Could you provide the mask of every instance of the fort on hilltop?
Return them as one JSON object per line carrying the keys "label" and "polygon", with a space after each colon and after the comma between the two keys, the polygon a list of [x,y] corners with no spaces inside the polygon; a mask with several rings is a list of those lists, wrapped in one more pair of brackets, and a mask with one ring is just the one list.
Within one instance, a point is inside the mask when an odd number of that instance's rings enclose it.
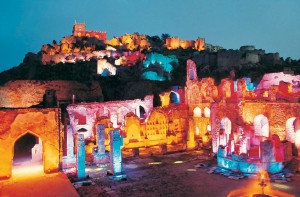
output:
{"label": "fort on hilltop", "polygon": [[106,36],[107,38],[106,32],[91,31],[87,31],[86,28],[86,27],[85,23],[77,23],[76,20],[73,26],[73,32],[72,30],[73,36],[81,37],[83,36],[90,37],[94,37],[100,40],[106,41]]}

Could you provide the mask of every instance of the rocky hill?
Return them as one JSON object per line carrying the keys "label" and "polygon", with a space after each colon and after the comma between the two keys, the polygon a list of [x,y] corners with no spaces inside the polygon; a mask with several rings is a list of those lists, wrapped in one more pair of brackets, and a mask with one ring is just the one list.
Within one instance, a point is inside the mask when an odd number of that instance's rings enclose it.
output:
{"label": "rocky hill", "polygon": [[[151,94],[157,94],[170,88],[175,85],[184,86],[186,78],[186,61],[191,58],[196,64],[199,77],[214,77],[217,82],[224,78],[229,76],[232,78],[249,77],[258,82],[264,73],[277,72],[287,72],[296,74],[300,74],[300,60],[284,59],[280,57],[278,53],[267,53],[263,50],[258,50],[251,46],[246,46],[242,47],[238,50],[226,50],[221,47],[212,49],[212,45],[207,44],[207,47],[200,50],[199,44],[202,39],[198,38],[198,48],[193,47],[196,41],[180,41],[180,39],[170,39],[169,34],[164,34],[160,37],[156,36],[140,35],[137,33],[131,35],[126,33],[124,36],[114,38],[105,42],[94,37],[87,37],[67,36],[62,39],[59,44],[55,41],[50,44],[43,45],[40,52],[36,54],[30,52],[25,57],[22,63],[18,66],[0,73],[0,85],[5,86],[9,81],[20,80],[35,80],[49,81],[58,80],[77,81],[81,83],[90,84],[95,82],[99,84],[102,90],[104,101],[142,98],[146,95]],[[116,69],[116,74],[111,76],[109,72],[103,73],[99,73],[99,65],[96,61],[100,59],[106,59],[106,62]]]}

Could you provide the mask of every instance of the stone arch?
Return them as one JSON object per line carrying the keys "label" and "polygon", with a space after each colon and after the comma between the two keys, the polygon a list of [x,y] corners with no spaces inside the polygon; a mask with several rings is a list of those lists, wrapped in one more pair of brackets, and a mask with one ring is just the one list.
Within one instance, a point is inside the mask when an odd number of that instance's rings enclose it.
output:
{"label": "stone arch", "polygon": [[121,107],[117,110],[117,119],[118,123],[120,123],[124,122],[124,118],[126,115],[126,114],[130,113],[130,110],[127,108],[123,106]]}
{"label": "stone arch", "polygon": [[180,102],[180,97],[178,93],[173,91],[171,91],[169,95],[170,100],[170,104],[173,104],[171,103],[175,104],[179,104]]}
{"label": "stone arch", "polygon": [[44,172],[47,173],[55,172],[59,170],[60,154],[58,120],[58,109],[35,109],[34,108],[30,109],[5,110],[0,113],[0,119],[3,119],[3,116],[10,116],[15,115],[15,118],[10,120],[11,122],[7,121],[6,124],[9,125],[4,128],[0,127],[0,179],[5,179],[11,177],[12,171],[12,160],[14,152],[14,145],[17,140],[28,132],[40,138],[42,142],[43,152],[43,162]]}
{"label": "stone arch", "polygon": [[196,64],[191,60],[187,60],[187,80],[198,80],[196,68]]}
{"label": "stone arch", "polygon": [[298,150],[298,155],[300,155],[300,119],[298,118],[296,118],[293,123],[295,132],[295,136],[294,141],[295,139],[295,144]]}
{"label": "stone arch", "polygon": [[296,117],[291,117],[293,118],[289,118],[286,122],[286,140],[293,143],[295,142],[295,133],[294,122],[296,119]]}
{"label": "stone arch", "polygon": [[135,115],[141,119],[146,118],[148,114],[148,110],[146,106],[140,103],[136,106],[135,111]]}
{"label": "stone arch", "polygon": [[227,117],[223,117],[220,122],[220,129],[224,129],[225,134],[229,135],[230,134],[231,134],[232,125],[230,119]]}
{"label": "stone arch", "polygon": [[193,111],[193,116],[196,117],[201,117],[202,116],[202,112],[200,107],[195,107]]}
{"label": "stone arch", "polygon": [[204,109],[204,117],[209,118],[210,118],[210,108],[206,107]]}
{"label": "stone arch", "polygon": [[262,114],[257,115],[254,119],[254,132],[255,136],[260,136],[269,137],[269,122],[267,117]]}
{"label": "stone arch", "polygon": [[[11,161],[14,162],[15,160],[15,158],[14,160],[16,151],[15,148],[17,147],[15,147],[18,142],[25,136],[29,134],[30,135],[36,138],[35,140],[35,144],[37,144],[37,142],[41,142],[42,141],[41,137],[33,132],[29,131],[22,133],[21,135],[16,138],[15,139],[13,143],[12,153],[13,151],[12,156],[13,160]],[[42,156],[41,160],[43,161],[44,160],[43,157],[43,153]],[[32,160],[34,160],[33,157],[32,153],[31,151]],[[34,147],[33,145],[31,149]],[[43,151],[43,148],[42,149]],[[12,164],[13,166],[13,163]]]}
{"label": "stone arch", "polygon": [[223,117],[220,122],[220,134],[219,139],[220,137],[219,141],[220,139],[220,145],[224,145],[224,146],[228,144],[230,133],[231,135],[232,125],[231,120],[227,117]]}

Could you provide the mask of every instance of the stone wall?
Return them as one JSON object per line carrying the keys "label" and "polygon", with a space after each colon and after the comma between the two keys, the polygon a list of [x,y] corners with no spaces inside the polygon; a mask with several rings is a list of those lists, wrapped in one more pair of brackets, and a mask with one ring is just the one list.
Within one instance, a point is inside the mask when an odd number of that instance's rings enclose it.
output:
{"label": "stone wall", "polygon": [[10,178],[12,174],[12,162],[14,155],[14,145],[16,141],[21,137],[27,133],[33,134],[35,136],[41,139],[42,144],[43,148],[43,160],[44,172],[47,173],[54,172],[59,170],[60,157],[60,136],[58,114],[58,109],[41,109],[32,108],[28,109],[24,109],[0,110],[0,121],[1,119],[0,128],[0,179]]}
{"label": "stone wall", "polygon": [[[85,138],[91,138],[95,137],[94,133],[94,129],[97,118],[100,118],[104,116],[108,117],[112,123],[114,128],[119,128],[122,124],[126,115],[131,112],[135,114],[139,117],[145,116],[145,117],[149,114],[153,107],[153,96],[145,96],[144,100],[138,99],[133,100],[117,101],[113,101],[101,103],[96,102],[90,103],[81,103],[73,105],[68,105],[67,109],[70,119],[71,126],[75,132],[82,128],[86,129],[86,132],[84,134]],[[143,108],[145,114],[140,114],[143,113],[140,108]],[[79,121],[83,117],[84,121]]]}
{"label": "stone wall", "polygon": [[101,87],[97,82],[92,82],[91,86],[75,81],[64,81],[60,80],[54,81],[44,81],[22,80],[15,81],[11,81],[7,83],[0,87],[0,108],[21,108],[30,107],[41,103],[46,90],[50,90],[51,89],[56,91],[57,101],[72,101],[72,96],[74,93],[75,101],[102,101],[103,97]]}
{"label": "stone wall", "polygon": [[171,49],[178,49],[180,47],[184,49],[192,48],[197,50],[199,51],[203,51],[205,48],[205,42],[203,38],[198,37],[196,41],[192,40],[184,40],[180,39],[177,37],[173,37],[171,38],[167,38],[165,42],[165,46],[170,50]]}
{"label": "stone wall", "polygon": [[221,119],[227,117],[231,122],[232,132],[236,132],[239,126],[252,125],[253,127],[255,117],[262,114],[268,119],[269,127],[269,136],[275,134],[279,136],[280,140],[284,140],[286,137],[286,123],[290,118],[299,116],[298,112],[300,109],[300,103],[294,103],[272,102],[268,103],[262,102],[254,102],[245,101],[237,103],[223,103],[223,102],[211,104],[211,121],[213,144],[213,151],[216,152],[217,150],[217,139],[219,134],[220,128],[220,123]]}

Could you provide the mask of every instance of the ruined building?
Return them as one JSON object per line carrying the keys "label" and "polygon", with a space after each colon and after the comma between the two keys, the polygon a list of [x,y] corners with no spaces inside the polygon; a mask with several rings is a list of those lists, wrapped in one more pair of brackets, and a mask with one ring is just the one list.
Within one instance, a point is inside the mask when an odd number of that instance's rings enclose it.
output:
{"label": "ruined building", "polygon": [[[257,172],[263,163],[268,171],[274,173],[279,172],[290,159],[300,151],[300,126],[299,115],[300,107],[299,76],[288,75],[281,73],[266,74],[260,84],[255,88],[249,80],[239,79],[235,81],[225,78],[217,86],[213,78],[198,79],[195,62],[187,60],[187,79],[185,88],[175,87],[171,91],[160,93],[162,106],[153,108],[153,96],[148,96],[143,99],[106,102],[79,102],[74,99],[72,91],[65,94],[71,101],[64,112],[58,105],[54,105],[55,100],[59,102],[62,97],[59,88],[55,85],[51,85],[45,96],[38,92],[33,93],[42,97],[38,100],[31,101],[32,104],[45,101],[47,107],[28,107],[27,101],[11,101],[1,98],[1,106],[6,108],[0,109],[0,161],[0,179],[6,179],[11,177],[16,157],[24,145],[20,144],[20,140],[29,135],[33,138],[32,146],[25,148],[31,151],[30,160],[40,161],[45,173],[76,167],[78,177],[84,177],[85,162],[93,164],[110,163],[114,172],[120,172],[122,157],[139,155],[146,156],[205,147],[212,147],[212,153],[217,155],[218,166],[249,173]],[[3,93],[8,95],[9,89],[3,88]],[[24,108],[18,108],[17,103],[21,103]],[[30,94],[33,92],[26,92],[23,94]]]}

